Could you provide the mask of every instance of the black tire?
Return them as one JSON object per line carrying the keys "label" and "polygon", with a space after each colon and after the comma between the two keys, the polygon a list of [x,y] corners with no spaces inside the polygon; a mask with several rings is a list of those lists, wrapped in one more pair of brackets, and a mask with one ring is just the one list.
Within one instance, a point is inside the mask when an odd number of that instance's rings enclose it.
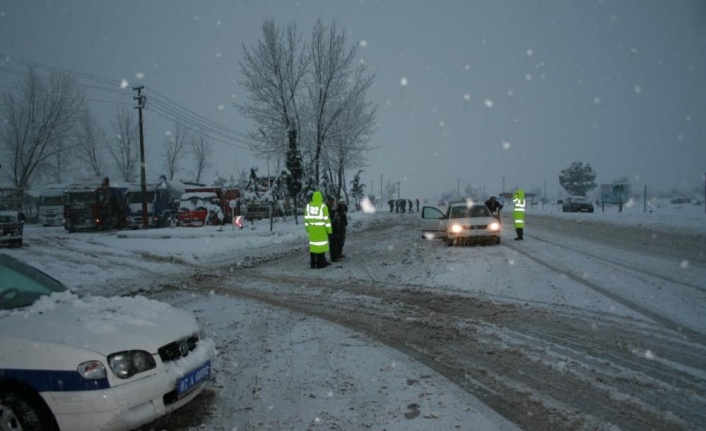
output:
{"label": "black tire", "polygon": [[22,387],[15,386],[11,389],[7,388],[0,389],[0,422],[11,430],[16,429],[26,431],[57,431],[58,427],[52,414],[38,395]]}

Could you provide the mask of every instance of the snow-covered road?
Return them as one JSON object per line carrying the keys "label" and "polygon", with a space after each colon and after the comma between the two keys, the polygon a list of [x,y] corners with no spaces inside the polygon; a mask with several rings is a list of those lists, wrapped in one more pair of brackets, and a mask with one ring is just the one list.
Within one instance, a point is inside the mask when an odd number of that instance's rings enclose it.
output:
{"label": "snow-covered road", "polygon": [[183,229],[100,235],[69,235],[59,230],[28,230],[29,246],[17,253],[90,293],[128,292],[144,294],[193,310],[220,347],[213,390],[198,402],[154,425],[154,429],[291,430],[326,429],[344,430],[511,429],[516,426],[526,430],[567,429],[590,430],[699,429],[706,420],[706,320],[704,312],[706,268],[703,235],[676,235],[671,230],[597,222],[588,214],[566,216],[529,214],[525,242],[514,242],[508,224],[501,246],[448,248],[442,242],[422,240],[413,214],[353,214],[343,262],[323,270],[309,270],[302,227],[258,225],[252,230],[219,232]]}

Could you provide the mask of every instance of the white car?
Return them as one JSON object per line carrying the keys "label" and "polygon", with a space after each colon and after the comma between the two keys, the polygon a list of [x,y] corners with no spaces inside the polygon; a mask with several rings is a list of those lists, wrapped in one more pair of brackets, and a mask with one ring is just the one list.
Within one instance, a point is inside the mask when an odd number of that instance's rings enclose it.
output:
{"label": "white car", "polygon": [[212,338],[202,338],[194,316],[165,303],[141,297],[79,297],[50,276],[6,254],[0,254],[0,430],[132,430],[191,402],[208,384],[216,349]]}
{"label": "white car", "polygon": [[442,238],[449,246],[474,242],[496,244],[500,244],[502,230],[500,221],[493,216],[487,206],[482,203],[475,203],[470,200],[464,200],[449,203],[445,212],[433,206],[426,206],[422,208],[422,236],[427,239]]}

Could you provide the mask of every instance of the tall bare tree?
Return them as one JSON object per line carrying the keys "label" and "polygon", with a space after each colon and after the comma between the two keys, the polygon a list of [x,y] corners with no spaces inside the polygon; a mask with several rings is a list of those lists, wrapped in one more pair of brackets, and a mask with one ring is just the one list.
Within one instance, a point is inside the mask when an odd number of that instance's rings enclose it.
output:
{"label": "tall bare tree", "polygon": [[294,23],[289,23],[284,30],[276,26],[272,19],[264,21],[262,28],[262,36],[257,45],[250,50],[243,46],[244,58],[240,65],[244,78],[241,83],[246,89],[249,101],[237,106],[241,113],[255,122],[257,130],[250,133],[251,149],[254,153],[263,159],[267,158],[284,159],[288,147],[287,138],[291,129],[297,132],[292,136],[299,136],[300,123],[298,106],[303,88],[303,80],[307,73],[308,63],[307,51],[301,43],[301,38]]}
{"label": "tall bare tree", "polygon": [[164,160],[167,171],[167,176],[170,181],[174,179],[175,174],[178,172],[180,163],[186,155],[184,151],[190,138],[190,131],[179,122],[174,122],[174,129],[170,135],[164,138]]}
{"label": "tall bare tree", "polygon": [[311,156],[316,183],[319,182],[322,161],[329,141],[346,142],[346,132],[335,127],[341,116],[367,92],[374,79],[374,75],[368,74],[365,67],[361,66],[356,69],[354,60],[358,50],[355,45],[346,51],[346,37],[344,32],[338,32],[335,23],[328,27],[319,19],[314,27],[310,49],[312,72],[308,87],[309,103],[309,111],[312,116],[311,122],[313,127],[314,145]]}
{"label": "tall bare tree", "polygon": [[6,151],[10,158],[1,172],[8,172],[9,179],[18,190],[28,189],[36,178],[42,175],[42,166],[50,165],[56,156],[60,161],[59,152],[68,150],[64,144],[84,103],[84,97],[73,78],[68,74],[56,72],[51,73],[46,83],[30,68],[27,73],[18,83],[16,95],[10,92],[4,92],[0,106],[2,119],[0,123],[0,147]]}
{"label": "tall bare tree", "polygon": [[137,177],[137,172],[139,160],[139,143],[137,137],[138,123],[133,112],[125,106],[117,109],[115,121],[112,122],[114,135],[111,139],[107,141],[107,150],[116,164],[119,176],[124,182],[134,182]]}
{"label": "tall bare tree", "polygon": [[106,146],[106,137],[104,129],[100,126],[97,117],[92,114],[87,108],[84,108],[78,118],[74,135],[73,140],[76,156],[83,164],[88,166],[95,176],[101,176],[103,171],[103,150]]}
{"label": "tall bare tree", "polygon": [[196,165],[195,180],[197,183],[201,182],[201,177],[206,168],[207,168],[211,165],[209,160],[212,154],[212,148],[209,135],[204,131],[198,131],[191,136],[190,143],[191,149]]}
{"label": "tall bare tree", "polygon": [[325,148],[324,155],[325,165],[331,182],[332,192],[336,197],[348,196],[346,177],[346,169],[358,170],[358,176],[367,162],[366,153],[374,148],[369,142],[375,130],[375,124],[376,108],[369,102],[365,100],[366,94],[353,87],[350,91],[356,92],[355,96],[348,97],[348,102],[346,107],[334,122],[329,144]]}

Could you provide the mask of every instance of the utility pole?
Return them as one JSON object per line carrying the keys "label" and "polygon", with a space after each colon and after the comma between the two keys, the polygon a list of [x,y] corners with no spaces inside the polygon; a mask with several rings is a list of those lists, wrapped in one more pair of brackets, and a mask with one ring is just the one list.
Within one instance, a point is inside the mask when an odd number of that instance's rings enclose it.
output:
{"label": "utility pole", "polygon": [[383,176],[381,173],[380,178],[380,186],[381,190],[380,195],[380,208],[382,208],[384,198],[383,193]]}
{"label": "utility pole", "polygon": [[141,164],[141,189],[142,209],[143,229],[148,229],[149,223],[146,198],[147,193],[146,186],[145,158],[144,143],[143,120],[142,111],[145,105],[146,97],[141,94],[141,92],[144,86],[140,86],[138,87],[133,87],[133,91],[137,91],[137,96],[135,96],[133,100],[137,100],[138,106],[135,108],[138,109],[139,117],[140,150]]}

